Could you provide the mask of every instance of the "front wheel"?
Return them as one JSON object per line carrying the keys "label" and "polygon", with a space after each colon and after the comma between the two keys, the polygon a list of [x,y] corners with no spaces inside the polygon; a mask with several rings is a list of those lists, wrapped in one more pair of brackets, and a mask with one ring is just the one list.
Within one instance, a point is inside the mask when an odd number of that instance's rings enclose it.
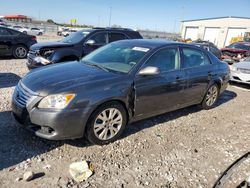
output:
{"label": "front wheel", "polygon": [[218,84],[212,84],[214,85],[210,86],[206,93],[204,98],[201,104],[202,108],[207,110],[213,108],[213,107],[217,100],[219,96],[219,89],[217,85]]}
{"label": "front wheel", "polygon": [[21,59],[26,57],[28,52],[27,46],[26,48],[24,45],[18,45],[14,47],[13,50],[13,56],[18,59]]}
{"label": "front wheel", "polygon": [[127,121],[127,117],[126,112],[124,108],[120,103],[114,102],[109,102],[99,107],[91,116],[87,126],[87,137],[90,142],[94,144],[102,145],[107,144],[116,140],[117,140],[122,133],[126,125]]}

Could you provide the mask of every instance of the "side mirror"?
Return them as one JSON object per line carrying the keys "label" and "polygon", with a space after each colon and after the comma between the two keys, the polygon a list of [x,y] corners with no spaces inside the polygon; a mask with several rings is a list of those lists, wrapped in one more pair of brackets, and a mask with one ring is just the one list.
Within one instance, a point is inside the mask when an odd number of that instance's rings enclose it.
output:
{"label": "side mirror", "polygon": [[147,67],[146,67],[142,69],[139,71],[139,75],[144,76],[156,75],[160,74],[160,72],[159,68],[150,66],[149,66]]}
{"label": "side mirror", "polygon": [[91,46],[95,44],[95,41],[90,39],[91,40],[89,40],[84,44]]}

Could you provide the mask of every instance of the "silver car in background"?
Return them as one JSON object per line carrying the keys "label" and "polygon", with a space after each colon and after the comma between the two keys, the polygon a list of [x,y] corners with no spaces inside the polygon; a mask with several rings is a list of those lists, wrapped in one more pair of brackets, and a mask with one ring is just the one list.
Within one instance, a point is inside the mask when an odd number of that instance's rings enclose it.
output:
{"label": "silver car in background", "polygon": [[246,58],[245,60],[238,63],[234,63],[234,64],[230,66],[231,72],[230,81],[242,83],[246,84],[250,84],[250,57]]}

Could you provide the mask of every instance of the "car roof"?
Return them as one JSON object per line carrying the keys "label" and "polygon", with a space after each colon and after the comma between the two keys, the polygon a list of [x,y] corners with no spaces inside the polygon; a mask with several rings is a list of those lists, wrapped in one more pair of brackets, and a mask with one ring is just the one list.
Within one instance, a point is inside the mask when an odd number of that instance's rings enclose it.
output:
{"label": "car roof", "polygon": [[157,48],[158,48],[166,46],[176,45],[180,46],[187,47],[195,48],[200,50],[201,48],[191,44],[184,43],[173,41],[166,40],[162,39],[134,39],[130,40],[122,40],[114,42],[115,43],[125,43],[129,44],[136,45],[143,47],[152,48],[150,49]]}
{"label": "car roof", "polygon": [[90,29],[86,29],[78,30],[84,32],[84,31],[88,32],[101,31],[115,31],[130,32],[138,32],[131,29],[125,28],[92,28]]}

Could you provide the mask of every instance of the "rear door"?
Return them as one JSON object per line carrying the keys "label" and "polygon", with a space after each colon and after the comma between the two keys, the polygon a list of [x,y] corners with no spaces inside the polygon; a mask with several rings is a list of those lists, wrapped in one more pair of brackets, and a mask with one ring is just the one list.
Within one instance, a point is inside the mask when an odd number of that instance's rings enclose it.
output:
{"label": "rear door", "polygon": [[186,84],[186,80],[184,71],[180,69],[180,65],[179,50],[177,47],[168,47],[158,51],[153,55],[150,58],[144,65],[142,68],[150,66],[159,68],[161,74],[152,76],[143,76],[137,75],[135,80],[136,100],[136,108],[135,112],[137,117],[151,116],[169,111],[170,110],[175,109],[182,105],[185,102],[183,97],[184,91]]}
{"label": "rear door", "polygon": [[185,72],[187,76],[187,86],[185,94],[186,94],[185,101],[186,99],[186,104],[199,103],[203,98],[206,91],[211,80],[212,75],[214,74],[213,70],[213,66],[210,61],[208,57],[204,52],[197,49],[190,48],[186,47],[182,48],[182,62],[181,66]]}
{"label": "rear door", "polygon": [[8,29],[0,27],[0,55],[8,55],[12,54],[11,49],[12,51],[12,40],[13,40],[11,32]]}

